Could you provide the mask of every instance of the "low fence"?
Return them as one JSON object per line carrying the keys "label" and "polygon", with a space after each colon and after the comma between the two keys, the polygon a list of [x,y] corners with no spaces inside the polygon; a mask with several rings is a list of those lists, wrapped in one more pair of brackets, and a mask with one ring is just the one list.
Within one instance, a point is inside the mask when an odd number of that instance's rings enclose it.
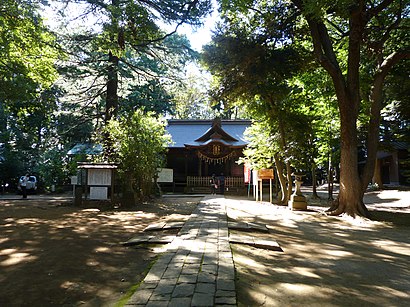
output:
{"label": "low fence", "polygon": [[[187,179],[187,186],[190,187],[209,187],[211,182],[212,178],[211,176],[205,176],[201,177],[197,176],[188,176]],[[242,177],[225,177],[225,186],[226,188],[235,187],[243,187],[245,183],[244,182],[244,178]]]}

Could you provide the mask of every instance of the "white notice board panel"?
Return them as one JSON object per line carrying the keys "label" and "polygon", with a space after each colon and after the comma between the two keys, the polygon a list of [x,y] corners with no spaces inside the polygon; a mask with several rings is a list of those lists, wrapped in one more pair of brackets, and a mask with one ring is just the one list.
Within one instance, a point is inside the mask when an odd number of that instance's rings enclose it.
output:
{"label": "white notice board panel", "polygon": [[90,187],[90,199],[93,200],[104,200],[108,199],[108,188],[106,187]]}
{"label": "white notice board panel", "polygon": [[111,186],[111,182],[112,170],[110,169],[88,169],[88,185],[98,185]]}
{"label": "white notice board panel", "polygon": [[73,185],[77,185],[78,183],[78,177],[76,176],[71,176],[71,184]]}
{"label": "white notice board panel", "polygon": [[158,176],[157,182],[162,183],[172,183],[173,181],[173,169],[166,168],[162,168],[157,170],[159,171]]}

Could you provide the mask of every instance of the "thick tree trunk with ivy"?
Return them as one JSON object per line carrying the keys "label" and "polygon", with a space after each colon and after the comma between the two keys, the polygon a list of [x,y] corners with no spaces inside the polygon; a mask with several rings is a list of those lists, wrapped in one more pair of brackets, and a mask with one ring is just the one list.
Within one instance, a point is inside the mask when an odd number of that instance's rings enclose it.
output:
{"label": "thick tree trunk with ivy", "polygon": [[[339,106],[341,121],[341,150],[340,173],[340,190],[339,195],[330,209],[330,213],[336,215],[346,213],[353,216],[358,215],[367,216],[368,212],[363,203],[363,196],[374,172],[377,149],[383,82],[388,72],[397,61],[408,56],[408,53],[393,54],[384,61],[380,61],[375,74],[370,98],[371,106],[371,119],[368,126],[367,151],[367,159],[363,174],[359,175],[358,166],[358,147],[357,122],[361,100],[360,93],[360,80],[359,76],[360,66],[361,47],[363,42],[366,25],[372,18],[392,4],[390,0],[384,1],[372,9],[367,9],[365,1],[360,0],[349,8],[348,54],[347,59],[347,73],[340,67],[334,50],[331,38],[324,22],[320,19],[306,11],[304,15],[307,19],[313,41],[314,51],[317,60],[326,70],[332,78]],[[380,39],[378,49],[381,58],[383,46],[389,35],[385,35],[386,39]],[[303,12],[305,8],[303,2],[298,0],[292,0]]]}

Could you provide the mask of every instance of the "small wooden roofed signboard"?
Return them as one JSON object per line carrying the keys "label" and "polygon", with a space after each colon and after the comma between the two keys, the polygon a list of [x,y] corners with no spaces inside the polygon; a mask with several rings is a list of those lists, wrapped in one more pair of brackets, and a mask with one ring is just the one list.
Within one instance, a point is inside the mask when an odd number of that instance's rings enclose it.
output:
{"label": "small wooden roofed signboard", "polygon": [[114,184],[115,170],[117,169],[117,165],[112,163],[95,163],[79,162],[78,165],[79,174],[78,172],[77,185],[84,187],[81,193],[85,192],[85,198],[91,200],[113,200],[114,188]]}
{"label": "small wooden roofed signboard", "polygon": [[244,177],[243,165],[239,165],[235,162],[243,155],[242,152],[246,146],[247,142],[244,137],[244,132],[251,124],[251,120],[225,120],[215,119],[213,120],[169,120],[167,130],[172,139],[172,143],[169,148],[167,156],[167,168],[173,169],[174,173],[174,182],[182,184],[187,182],[187,178],[193,176],[210,176],[214,174],[218,176],[224,175],[230,177]]}

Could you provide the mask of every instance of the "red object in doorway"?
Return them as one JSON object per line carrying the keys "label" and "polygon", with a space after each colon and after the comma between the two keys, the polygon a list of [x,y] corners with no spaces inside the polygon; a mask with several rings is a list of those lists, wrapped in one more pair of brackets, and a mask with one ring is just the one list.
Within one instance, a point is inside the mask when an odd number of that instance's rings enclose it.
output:
{"label": "red object in doorway", "polygon": [[251,169],[249,164],[244,164],[244,181],[245,183],[249,183],[250,182],[251,174]]}

